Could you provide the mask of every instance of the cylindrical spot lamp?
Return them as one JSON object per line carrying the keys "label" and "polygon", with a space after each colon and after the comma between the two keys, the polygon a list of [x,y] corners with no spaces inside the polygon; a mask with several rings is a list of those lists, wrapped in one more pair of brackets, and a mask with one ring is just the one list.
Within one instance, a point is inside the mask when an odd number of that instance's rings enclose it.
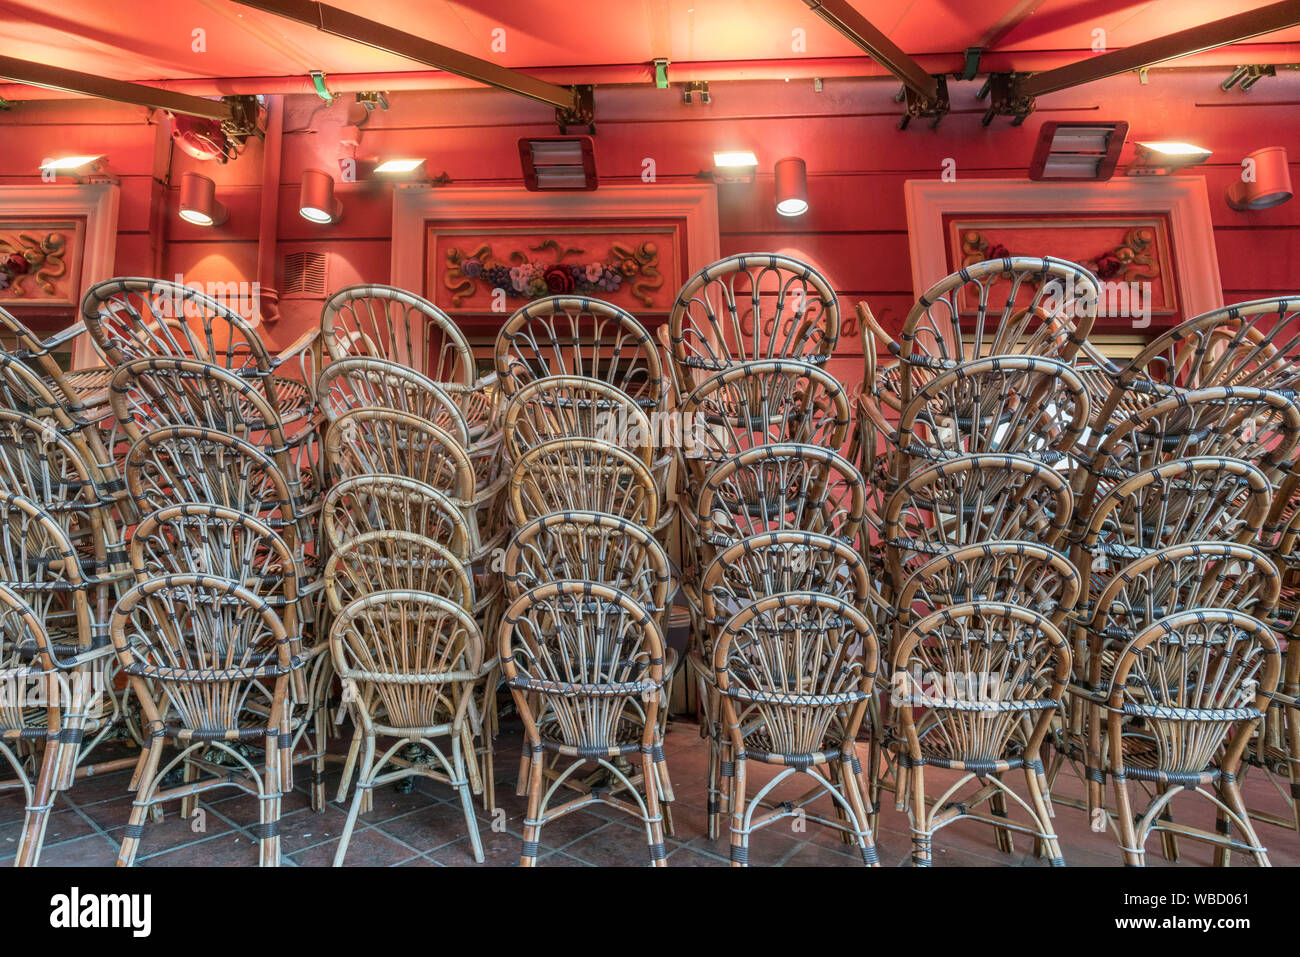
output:
{"label": "cylindrical spot lamp", "polygon": [[776,209],[779,214],[790,217],[802,215],[808,209],[806,164],[802,158],[791,156],[777,161],[774,167],[775,182]]}
{"label": "cylindrical spot lamp", "polygon": [[215,182],[209,178],[194,172],[185,172],[181,178],[179,216],[186,222],[201,226],[215,226],[224,223],[228,217],[228,209],[215,199]]}
{"label": "cylindrical spot lamp", "polygon": [[[1236,211],[1263,210],[1282,204],[1292,198],[1293,193],[1286,149],[1282,147],[1267,147],[1252,152],[1245,158],[1252,163],[1243,164],[1243,179],[1229,187],[1226,194],[1228,205]],[[1249,179],[1245,178],[1248,168],[1251,172]]]}
{"label": "cylindrical spot lamp", "polygon": [[329,174],[321,170],[311,169],[303,171],[300,192],[300,215],[311,222],[325,224],[338,222],[342,215],[342,204],[334,195],[334,180]]}

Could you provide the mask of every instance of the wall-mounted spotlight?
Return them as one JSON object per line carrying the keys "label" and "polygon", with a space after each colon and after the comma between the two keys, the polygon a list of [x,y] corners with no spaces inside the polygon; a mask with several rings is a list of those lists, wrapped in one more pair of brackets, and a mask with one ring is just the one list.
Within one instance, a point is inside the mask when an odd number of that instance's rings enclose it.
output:
{"label": "wall-mounted spotlight", "polygon": [[104,177],[108,174],[105,154],[82,154],[47,159],[38,166],[44,180],[52,181],[59,176],[69,176],[81,182],[97,176]]}
{"label": "wall-mounted spotlight", "polygon": [[219,226],[228,219],[228,209],[215,199],[215,183],[210,178],[194,172],[185,172],[181,178],[179,216],[183,221],[200,226]]}
{"label": "wall-mounted spotlight", "polygon": [[712,176],[716,183],[750,183],[754,179],[758,163],[756,155],[751,151],[729,151],[713,153],[714,165]]}
{"label": "wall-mounted spotlight", "polygon": [[342,203],[334,197],[334,180],[329,174],[321,170],[309,169],[303,172],[300,193],[300,215],[312,223],[327,224],[337,223],[341,218],[343,213]]}
{"label": "wall-mounted spotlight", "polygon": [[385,176],[408,176],[417,175],[427,161],[423,158],[395,158],[382,161],[372,170],[375,174]]}
{"label": "wall-mounted spotlight", "polygon": [[1139,141],[1136,145],[1136,152],[1133,162],[1127,169],[1127,175],[1168,175],[1179,169],[1205,162],[1213,154],[1211,150],[1189,143],[1174,141]]}
{"label": "wall-mounted spotlight", "polygon": [[1282,147],[1266,147],[1248,154],[1243,163],[1242,180],[1227,188],[1226,199],[1229,206],[1236,211],[1263,210],[1279,205],[1291,199],[1293,194],[1286,149]]}
{"label": "wall-mounted spotlight", "polygon": [[777,161],[774,167],[775,183],[776,210],[780,215],[792,217],[804,214],[808,208],[807,175],[805,160],[798,157],[787,157]]}

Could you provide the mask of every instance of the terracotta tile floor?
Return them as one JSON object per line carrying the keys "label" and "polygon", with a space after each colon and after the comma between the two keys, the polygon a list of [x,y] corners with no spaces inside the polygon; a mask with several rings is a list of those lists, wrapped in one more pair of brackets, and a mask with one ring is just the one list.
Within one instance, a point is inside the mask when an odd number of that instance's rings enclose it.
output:
{"label": "terracotta tile floor", "polygon": [[[349,866],[453,866],[474,864],[457,800],[447,787],[423,780],[407,795],[386,787],[376,793],[374,810],[359,821],[346,858]],[[146,824],[137,862],[141,866],[255,866],[258,852],[250,828],[256,821],[255,800],[233,790],[208,792],[201,831],[178,815],[178,805],[168,805],[163,822]],[[42,866],[106,866],[114,864],[131,803],[125,792],[129,771],[81,780],[73,790],[58,796],[41,859]],[[686,721],[673,722],[665,745],[678,800],[671,806],[677,834],[668,840],[668,866],[727,866],[728,838],[707,839],[704,782],[707,753],[696,726]],[[563,818],[543,830],[539,866],[640,866],[647,862],[643,830],[613,809],[597,806]],[[752,836],[750,855],[754,866],[862,866],[854,849],[841,843],[838,835],[809,823],[805,832],[796,832],[786,820]],[[491,817],[478,808],[486,861],[493,866],[517,864],[525,802],[514,794],[520,743],[518,724],[506,722],[497,743],[497,797],[505,816],[494,831]],[[303,783],[284,800],[281,853],[287,866],[331,865],[346,810],[334,803],[322,814],[312,813]],[[1045,866],[1033,857],[1029,840],[1018,836],[1014,853],[998,852],[990,828],[967,821],[943,830],[935,840],[935,866]],[[1083,811],[1059,806],[1056,821],[1067,862],[1074,865],[1118,865],[1122,862],[1113,836],[1091,832]],[[891,795],[885,794],[876,841],[883,866],[908,864],[910,844],[905,816],[894,809]],[[0,864],[11,860],[22,821],[22,800],[8,792],[0,798]],[[1259,829],[1275,865],[1300,865],[1300,836],[1263,824]],[[1282,803],[1257,769],[1248,776],[1246,790],[1252,805],[1279,812]],[[1213,826],[1207,802],[1189,799],[1174,805],[1178,820],[1203,826]],[[1210,864],[1212,852],[1208,847],[1183,840],[1181,866]],[[1166,866],[1156,837],[1148,845],[1148,865]],[[1062,771],[1058,792],[1074,796],[1080,789]],[[337,785],[338,765],[332,763],[326,791],[331,797]],[[776,797],[794,797],[801,789],[782,786]],[[752,775],[764,781],[771,773],[759,767]],[[1234,865],[1246,863],[1241,855],[1233,856]]]}

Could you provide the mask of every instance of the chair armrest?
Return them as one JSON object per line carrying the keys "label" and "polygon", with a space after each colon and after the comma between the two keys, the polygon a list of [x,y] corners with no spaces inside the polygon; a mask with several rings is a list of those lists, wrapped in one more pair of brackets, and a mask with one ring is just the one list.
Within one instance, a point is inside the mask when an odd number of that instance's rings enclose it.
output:
{"label": "chair armrest", "polygon": [[31,353],[33,355],[46,355],[63,345],[74,340],[87,331],[84,321],[80,321],[54,334],[40,344],[39,350]]}

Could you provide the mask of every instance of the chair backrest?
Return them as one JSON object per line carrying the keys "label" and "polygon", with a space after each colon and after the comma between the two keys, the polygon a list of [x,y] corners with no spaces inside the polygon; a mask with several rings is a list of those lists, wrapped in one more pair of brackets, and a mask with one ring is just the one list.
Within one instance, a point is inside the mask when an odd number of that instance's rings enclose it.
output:
{"label": "chair backrest", "polygon": [[127,361],[115,370],[110,383],[109,398],[117,424],[129,442],[134,442],[145,432],[164,425],[186,425],[226,432],[252,442],[277,460],[283,470],[288,468],[287,441],[280,417],[261,391],[247,380],[213,363],[167,356],[152,356]]}
{"label": "chair backrest", "polygon": [[1014,455],[970,455],[936,464],[909,477],[887,500],[883,532],[889,577],[897,588],[921,565],[939,555],[964,546],[993,541],[1031,541],[1051,548],[1058,542],[1072,518],[1073,500],[1066,479],[1058,472],[1040,462]]}
{"label": "chair backrest", "polygon": [[[0,698],[0,732],[24,730],[43,723],[49,728],[49,710],[56,714],[62,699],[58,694],[50,695],[43,710],[26,694],[28,683],[58,670],[41,616],[15,591],[0,582],[0,686],[6,691]],[[49,684],[43,690],[50,691]]]}
{"label": "chair backrest", "polygon": [[323,304],[321,316],[321,338],[331,359],[336,360],[351,356],[364,356],[390,360],[409,367],[437,382],[472,387],[476,381],[475,363],[468,341],[452,319],[432,302],[402,289],[381,284],[357,284],[338,290]]}
{"label": "chair backrest", "polygon": [[1004,453],[1021,455],[1053,465],[1069,457],[1089,424],[1089,399],[1081,378],[1065,363],[1036,356],[994,356],[965,362],[935,376],[922,386],[901,413],[897,429],[896,481],[906,478],[913,460],[945,460],[965,454]]}
{"label": "chair backrest", "polygon": [[465,561],[477,545],[477,538],[460,505],[445,494],[424,482],[396,475],[368,474],[344,479],[327,492],[322,503],[321,524],[324,541],[330,549],[337,549],[345,542],[365,533],[380,531],[409,531],[430,539],[447,548],[460,560]]}
{"label": "chair backrest", "polygon": [[345,684],[356,683],[356,700],[364,706],[382,706],[386,726],[427,733],[442,726],[458,731],[470,704],[472,687],[481,677],[485,645],[473,618],[462,607],[441,596],[415,591],[383,591],[359,597],[343,609],[331,627],[330,642],[336,672]]}
{"label": "chair backrest", "polygon": [[1154,621],[1196,608],[1225,608],[1265,621],[1272,621],[1283,581],[1274,562],[1260,551],[1246,545],[1223,542],[1192,542],[1164,547],[1131,562],[1111,575],[1093,598],[1091,619],[1088,625],[1091,647],[1099,653],[1104,645],[1126,644]]}
{"label": "chair backrest", "polygon": [[40,504],[62,527],[72,541],[80,546],[87,559],[92,558],[99,567],[93,573],[103,573],[119,549],[120,533],[113,507],[119,497],[114,481],[105,482],[105,473],[97,469],[89,457],[91,453],[78,433],[66,434],[60,429],[58,418],[40,418],[0,409],[0,488],[27,497]]}
{"label": "chair backrest", "polygon": [[711,472],[701,488],[692,517],[700,540],[711,548],[726,547],[746,537],[772,531],[807,531],[855,542],[865,515],[866,490],[862,477],[850,462],[829,449],[792,443],[780,443],[754,448],[726,460]]}
{"label": "chair backrest", "polygon": [[302,586],[293,553],[283,537],[266,523],[246,513],[218,505],[184,504],[163,507],[145,516],[133,531],[128,551],[136,582],[158,577],[191,573],[235,581],[284,615],[286,630],[293,635],[299,615],[297,604]]}
{"label": "chair backrest", "polygon": [[614,516],[592,511],[565,511],[542,515],[519,528],[510,540],[504,555],[505,592],[511,599],[546,582],[560,579],[598,582],[619,589],[657,616],[666,612],[672,578],[667,553],[647,528]]}
{"label": "chair backrest", "polygon": [[783,359],[740,362],[706,379],[681,404],[682,439],[686,461],[690,464],[697,487],[717,463],[752,448],[777,443],[797,443],[823,447],[839,453],[844,450],[852,418],[848,396],[841,383],[823,369],[797,360]]}
{"label": "chair backrest", "polygon": [[842,327],[838,298],[826,278],[809,265],[790,256],[768,253],[741,253],[714,262],[690,277],[679,291],[669,316],[669,337],[673,375],[679,395],[688,396],[704,379],[738,362],[759,359],[798,359],[822,365],[836,347]]}
{"label": "chair backrest", "polygon": [[1300,380],[1300,295],[1255,300],[1222,307],[1188,319],[1156,337],[1119,371],[1118,383],[1140,391],[1158,395],[1217,386],[1242,386],[1281,391],[1294,397]]}
{"label": "chair backrest", "polygon": [[366,474],[392,474],[405,476],[429,484],[466,506],[473,502],[475,491],[475,475],[466,451],[453,435],[428,420],[395,410],[371,408],[350,410],[331,423],[324,442],[325,456],[334,475],[340,479]]}
{"label": "chair backrest", "polygon": [[867,710],[878,665],[877,639],[867,619],[852,603],[822,593],[796,592],[763,597],[743,607],[718,633],[711,658],[715,680],[733,736],[745,737],[737,715],[749,712],[758,720],[745,720],[747,728],[764,732],[759,747],[798,766],[801,759],[828,748],[833,733],[837,744],[854,740]]}
{"label": "chair backrest", "polygon": [[1174,614],[1151,623],[1128,644],[1118,658],[1110,685],[1108,706],[1111,732],[1117,738],[1122,722],[1141,719],[1153,771],[1195,775],[1217,763],[1224,772],[1232,775],[1251,736],[1250,729],[1268,708],[1280,674],[1280,654],[1276,637],[1270,627],[1247,614],[1225,609],[1198,609]]}
{"label": "chair backrest", "polygon": [[503,426],[505,453],[515,462],[528,450],[551,440],[565,438],[587,438],[611,443],[635,452],[648,468],[652,465],[657,447],[651,419],[633,399],[616,386],[589,377],[569,376],[550,376],[526,382],[508,399]]}
{"label": "chair backrest", "polygon": [[1199,456],[1226,456],[1246,461],[1262,469],[1269,477],[1278,477],[1289,468],[1300,442],[1300,407],[1283,393],[1247,387],[1230,386],[1193,390],[1158,399],[1091,436],[1085,456],[1089,467],[1076,471],[1074,487],[1086,501],[1110,484],[1171,460]]}
{"label": "chair backrest", "polygon": [[[0,305],[0,355],[21,362],[29,362],[31,369],[72,415],[79,415],[90,410],[79,401],[78,392],[69,379],[69,374],[63,369],[54,353],[30,328],[5,308]],[[61,333],[57,338],[62,346],[81,334],[75,325],[68,332],[76,334],[66,338]]]}
{"label": "chair backrest", "polygon": [[1080,573],[1065,555],[1051,548],[1029,541],[991,541],[954,549],[931,559],[915,569],[897,589],[894,600],[899,635],[918,618],[948,607],[973,602],[1001,602],[1027,608],[1048,618],[1056,627],[1062,627],[1068,615],[1073,612],[1083,590],[1084,583]]}
{"label": "chair backrest", "polygon": [[829,595],[849,603],[863,613],[874,596],[866,563],[853,546],[839,539],[809,532],[775,531],[745,538],[721,550],[705,570],[700,582],[701,605],[704,622],[720,629],[731,616],[750,603],[781,593],[816,593]]}
{"label": "chair backrest", "polygon": [[47,632],[72,637],[69,646],[53,649],[56,659],[90,648],[100,636],[95,632],[88,594],[92,584],[85,574],[73,543],[59,522],[31,498],[0,491],[0,582],[21,597],[35,613],[40,624]]}
{"label": "chair backrest", "polygon": [[[572,750],[618,752],[620,726],[626,717],[636,719],[641,746],[648,748],[655,737],[664,671],[664,642],[653,614],[629,596],[609,586],[593,582],[556,581],[530,589],[511,602],[500,621],[499,652],[503,671],[521,716],[528,739],[534,744],[540,741],[539,721],[550,721],[561,744]],[[540,696],[540,708],[529,702],[534,695]]]}
{"label": "chair backrest", "polygon": [[[1193,541],[1229,541],[1245,544],[1254,541],[1271,507],[1271,486],[1265,474],[1249,463],[1237,459],[1207,456],[1179,459],[1144,470],[1115,484],[1094,501],[1080,499],[1076,517],[1075,560],[1085,574],[1101,571],[1103,566],[1114,570],[1129,561],[1161,547]],[[1106,556],[1104,563],[1090,562],[1083,553]]]}
{"label": "chair backrest", "polygon": [[[966,771],[994,770],[998,761],[1007,759],[1013,740],[1030,756],[1037,752],[1060,703],[1071,671],[1071,650],[1063,635],[1044,615],[1003,602],[967,602],[934,612],[914,622],[894,648],[891,696],[912,756],[939,751],[944,758],[963,762]],[[924,739],[916,731],[922,719],[925,723]],[[1027,730],[1023,722],[1037,712]]]}
{"label": "chair backrest", "polygon": [[534,518],[556,511],[574,510],[602,512],[648,528],[653,528],[659,518],[661,503],[654,477],[640,457],[618,446],[597,440],[563,438],[550,441],[525,451],[516,462],[511,473],[508,490],[511,516],[516,525],[523,525]]}
{"label": "chair backrest", "polygon": [[326,417],[332,422],[353,409],[368,407],[394,409],[428,420],[451,433],[465,448],[470,446],[469,428],[461,409],[439,384],[421,373],[391,360],[362,356],[349,356],[329,363],[321,373],[315,385],[317,401]]}
{"label": "chair backrest", "polygon": [[397,530],[386,530],[365,533],[341,542],[331,555],[322,574],[330,610],[336,614],[353,601],[366,595],[384,591],[421,592],[440,596],[464,608],[472,608],[476,599],[473,583],[461,559],[444,545],[416,533]]}
{"label": "chair backrest", "polygon": [[569,296],[552,296],[531,301],[512,314],[498,334],[494,349],[495,370],[506,398],[534,379],[560,375],[593,378],[615,385],[648,413],[662,408],[664,384],[660,355],[655,342],[643,325],[624,309],[602,300]]}
{"label": "chair backrest", "polygon": [[928,379],[963,362],[995,355],[1032,355],[1069,362],[1086,338],[1095,318],[1100,289],[1095,276],[1077,264],[1049,257],[1009,257],[973,263],[940,280],[919,297],[903,323],[898,344],[900,407],[906,406]]}
{"label": "chair backrest", "polygon": [[242,439],[223,432],[190,426],[165,426],[142,434],[128,452],[123,469],[128,489],[141,515],[166,506],[189,503],[221,506],[259,518],[280,534],[295,551],[299,544],[298,509],[288,481],[276,462],[258,447]]}
{"label": "chair backrest", "polygon": [[102,437],[95,425],[81,416],[82,410],[63,393],[56,383],[49,382],[25,361],[0,350],[0,407],[40,419],[53,419],[62,433],[72,438],[98,475],[100,484],[106,489],[118,478],[115,464],[105,448]]}
{"label": "chair backrest", "polygon": [[165,722],[190,732],[191,738],[221,741],[242,728],[264,729],[264,734],[280,733],[289,676],[302,663],[291,654],[292,641],[277,611],[246,588],[231,580],[196,574],[183,574],[149,579],[131,586],[116,603],[110,623],[110,634],[124,672],[132,678],[145,721],[158,728]]}

